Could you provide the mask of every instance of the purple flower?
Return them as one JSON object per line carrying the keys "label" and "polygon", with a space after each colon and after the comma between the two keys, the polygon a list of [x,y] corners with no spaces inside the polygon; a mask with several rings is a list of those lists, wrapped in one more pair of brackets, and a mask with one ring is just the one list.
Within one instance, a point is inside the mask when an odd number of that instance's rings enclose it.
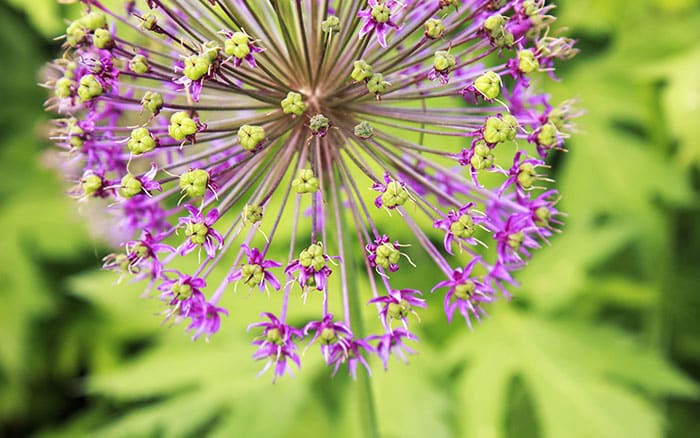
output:
{"label": "purple flower", "polygon": [[261,335],[251,343],[259,348],[253,356],[254,360],[260,360],[267,359],[268,361],[265,366],[258,375],[260,375],[267,371],[271,366],[274,366],[274,375],[273,382],[279,377],[283,376],[288,371],[292,372],[288,368],[288,359],[295,363],[297,367],[301,367],[300,358],[296,352],[297,346],[295,342],[304,338],[303,332],[286,324],[279,319],[272,313],[265,312],[260,315],[269,319],[269,322],[260,322],[249,325],[248,330],[259,327],[263,329]]}
{"label": "purple flower", "polygon": [[213,258],[217,250],[222,248],[224,240],[222,235],[212,227],[219,218],[219,213],[217,209],[213,209],[208,212],[206,216],[203,216],[200,210],[190,204],[185,206],[191,216],[178,219],[180,224],[184,228],[187,238],[186,242],[179,247],[179,254],[184,255],[192,251],[198,247],[204,247],[208,257]]}
{"label": "purple flower", "polygon": [[[265,359],[277,379],[300,361],[296,345],[308,335],[334,373],[345,363],[353,376],[359,364],[369,370],[370,356],[379,357],[385,367],[391,353],[403,360],[412,350],[408,315],[429,304],[416,289],[402,289],[418,275],[405,247],[425,265],[420,268],[446,276],[445,312],[450,320],[458,310],[468,320],[480,317],[497,290],[506,298],[517,285],[514,272],[525,267],[537,248],[563,227],[548,163],[552,151],[565,152],[573,118],[580,114],[569,100],[555,107],[539,85],[554,76],[554,67],[577,53],[572,40],[552,33],[554,3],[543,1],[369,0],[365,2],[293,2],[291,7],[272,2],[180,2],[148,0],[114,8],[98,0],[83,0],[82,14],[66,25],[61,56],[46,67],[47,109],[56,114],[51,134],[65,178],[75,184],[68,192],[82,203],[90,203],[88,224],[122,251],[104,257],[104,267],[136,280],[147,280],[146,291],[157,290],[166,307],[166,322],[182,322],[196,340],[219,331],[225,296],[242,283],[247,287],[281,292],[266,311],[254,358]],[[302,332],[285,323],[299,318],[292,303],[299,294],[318,308]],[[367,311],[379,318],[380,332],[366,335],[351,321],[368,320]],[[481,261],[462,269],[456,252]],[[373,306],[359,306],[365,291],[371,294]],[[437,228],[443,240],[436,243],[431,228]],[[273,272],[284,267],[285,282]],[[190,265],[187,276],[174,269]],[[329,309],[343,318],[334,321]],[[349,281],[360,274],[366,281]]]}
{"label": "purple flower", "polygon": [[481,281],[470,275],[473,269],[480,259],[475,258],[463,268],[457,268],[453,270],[450,279],[442,281],[436,284],[431,291],[432,292],[440,288],[449,287],[448,292],[445,294],[443,306],[449,322],[452,322],[456,310],[465,318],[468,327],[472,328],[471,319],[473,317],[479,321],[481,316],[486,314],[482,307],[482,303],[488,303],[494,301],[493,291],[486,282]]}
{"label": "purple flower", "polygon": [[229,282],[240,280],[251,288],[257,286],[262,293],[265,289],[267,284],[271,285],[276,290],[280,290],[281,285],[277,278],[267,269],[281,267],[281,263],[269,259],[265,260],[264,255],[256,248],[250,249],[247,244],[243,244],[242,248],[248,258],[248,264],[242,265],[242,267],[231,274],[228,278]]}

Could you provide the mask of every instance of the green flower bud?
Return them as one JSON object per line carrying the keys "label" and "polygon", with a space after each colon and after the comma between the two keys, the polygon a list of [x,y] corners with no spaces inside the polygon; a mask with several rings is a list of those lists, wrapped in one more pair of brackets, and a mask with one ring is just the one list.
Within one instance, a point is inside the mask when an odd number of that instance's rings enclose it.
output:
{"label": "green flower bud", "polygon": [[312,267],[316,271],[320,271],[325,265],[326,267],[326,262],[323,251],[323,247],[321,243],[316,243],[311,245],[306,249],[301,251],[299,258],[299,262],[302,266],[307,267]]}
{"label": "green flower bud", "polygon": [[127,146],[131,153],[138,155],[152,151],[156,145],[156,140],[151,134],[148,129],[142,127],[132,130]]}
{"label": "green flower bud", "polygon": [[200,79],[209,72],[209,70],[211,63],[206,56],[193,55],[185,58],[185,64],[184,73],[187,78],[193,81],[199,80]]}
{"label": "green flower bud", "polygon": [[477,170],[481,170],[490,168],[493,164],[495,159],[492,149],[482,141],[478,141],[474,148],[474,153],[471,158],[470,163],[473,168]]}
{"label": "green flower bud", "polygon": [[313,134],[318,134],[324,132],[330,127],[330,123],[329,119],[322,114],[317,114],[312,117],[309,122],[309,127]]}
{"label": "green flower bud", "polygon": [[246,204],[244,207],[243,214],[245,221],[252,223],[256,223],[261,221],[263,217],[263,209],[261,206],[257,205]]}
{"label": "green flower bud", "polygon": [[475,229],[473,218],[468,214],[462,214],[457,221],[453,222],[450,226],[450,232],[457,237],[467,239],[472,237],[474,233]]}
{"label": "green flower bud", "polygon": [[441,72],[449,70],[455,67],[456,63],[455,57],[446,51],[437,51],[434,56],[433,66],[436,70]]}
{"label": "green flower bud", "polygon": [[514,140],[516,133],[517,121],[511,114],[507,114],[501,117],[503,118],[495,117],[489,117],[486,122],[483,133],[485,141],[491,144],[495,144],[509,140]]}
{"label": "green flower bud", "polygon": [[301,194],[308,193],[312,193],[318,191],[320,185],[319,181],[315,176],[311,169],[299,169],[297,172],[295,177],[292,182],[292,187],[297,193]]}
{"label": "green flower bud", "polygon": [[212,64],[218,57],[221,49],[217,41],[208,41],[203,44],[203,51],[202,56],[207,59]]}
{"label": "green flower bud", "polygon": [[354,127],[354,134],[359,137],[365,139],[371,138],[373,136],[374,128],[369,122],[363,121]]}
{"label": "green flower bud", "polygon": [[74,21],[67,27],[66,32],[66,41],[71,47],[75,47],[84,41],[87,35],[85,30],[78,21]]}
{"label": "green flower bud", "polygon": [[539,132],[537,136],[537,142],[541,145],[546,147],[550,147],[556,144],[557,140],[557,130],[556,126],[552,123],[546,123],[541,127]]}
{"label": "green flower bud", "polygon": [[377,23],[385,23],[389,21],[391,17],[391,10],[387,6],[382,3],[372,7],[371,11],[371,15]]}
{"label": "green flower bud", "polygon": [[264,128],[260,126],[243,125],[239,128],[238,133],[238,137],[241,145],[244,150],[248,151],[252,151],[256,149],[265,138],[266,134]]}
{"label": "green flower bud", "polygon": [[193,135],[197,132],[197,128],[196,124],[192,118],[190,118],[186,112],[182,111],[173,114],[170,119],[170,123],[168,130],[169,135],[175,140],[180,141],[191,135]]}
{"label": "green flower bud", "polygon": [[207,236],[209,232],[209,228],[203,223],[199,222],[188,222],[185,227],[185,234],[193,244],[202,245],[205,243]]}
{"label": "green flower bud", "polygon": [[77,124],[77,120],[75,118],[71,118],[68,122],[66,126],[66,130],[69,141],[72,147],[77,148],[81,148],[84,142],[82,137],[84,134],[84,130]]}
{"label": "green flower bud", "polygon": [[528,49],[518,51],[518,67],[521,72],[528,74],[539,69],[540,66],[538,61],[535,56],[533,51]]}
{"label": "green flower bud", "polygon": [[495,99],[500,94],[501,80],[500,76],[496,73],[492,71],[488,71],[477,78],[474,83],[474,88],[486,98],[486,99],[491,100]]}
{"label": "green flower bud", "polygon": [[206,170],[200,169],[192,169],[180,175],[179,182],[179,186],[182,192],[191,198],[195,198],[204,195],[205,192],[209,183],[209,174]]}
{"label": "green flower bud", "polygon": [[55,82],[54,89],[54,93],[56,97],[61,98],[67,98],[72,96],[73,81],[65,77],[62,77]]}
{"label": "green flower bud", "polygon": [[426,37],[433,39],[438,39],[443,37],[445,30],[443,22],[439,19],[431,18],[426,21],[424,25],[425,29],[424,33]]}
{"label": "green flower bud", "polygon": [[250,52],[250,37],[243,32],[235,32],[232,36],[224,41],[224,52],[229,56],[233,56],[239,59],[244,59]]}
{"label": "green flower bud", "polygon": [[136,195],[142,192],[142,183],[135,177],[132,174],[128,173],[121,179],[121,182],[119,192],[122,197],[127,198],[131,198]]}
{"label": "green flower bud", "polygon": [[151,31],[157,28],[157,21],[158,21],[156,16],[152,14],[145,14],[147,15],[143,16],[143,20],[140,24],[139,27],[145,30],[147,30]]}
{"label": "green flower bud", "polygon": [[393,244],[387,242],[377,247],[375,253],[376,257],[375,260],[375,264],[384,268],[384,269],[388,269],[389,265],[398,263],[400,259],[401,254],[399,250],[395,248]]}
{"label": "green flower bud", "polygon": [[289,92],[286,98],[281,101],[281,106],[285,114],[294,114],[298,116],[302,115],[306,110],[306,104],[302,100],[301,94],[294,92]]}
{"label": "green flower bud", "polygon": [[510,234],[508,237],[508,241],[507,242],[510,247],[515,251],[519,250],[524,240],[524,232],[522,231],[518,231],[520,232]]}
{"label": "green flower bud", "polygon": [[241,279],[244,284],[252,288],[258,286],[263,281],[264,277],[263,269],[260,265],[256,264],[250,264],[242,266],[241,271]]}
{"label": "green flower bud", "polygon": [[83,102],[88,101],[96,97],[100,96],[103,92],[103,87],[94,75],[90,74],[84,76],[80,79],[79,86],[77,91],[78,95]]}
{"label": "green flower bud", "polygon": [[385,192],[381,195],[381,199],[384,206],[391,208],[403,205],[408,199],[408,193],[404,187],[400,183],[396,181],[392,181],[387,184]]}
{"label": "green flower bud", "polygon": [[93,38],[93,45],[100,49],[107,49],[111,48],[114,44],[111,33],[108,29],[100,28],[94,31]]}
{"label": "green flower bud", "polygon": [[284,340],[278,328],[273,328],[268,330],[267,331],[265,336],[267,342],[277,345],[284,345]]}
{"label": "green flower bud", "polygon": [[78,20],[81,26],[91,31],[95,31],[101,28],[107,28],[107,21],[106,17],[104,13],[95,11],[96,12],[91,12],[85,15]]}
{"label": "green flower bud", "polygon": [[493,35],[494,32],[499,32],[503,27],[505,23],[505,18],[501,15],[495,14],[488,17],[484,22],[483,28],[487,31]]}
{"label": "green flower bud", "polygon": [[412,310],[411,306],[406,300],[402,300],[398,303],[390,303],[387,307],[387,314],[390,318],[395,319],[403,319],[409,316]]}
{"label": "green flower bud", "polygon": [[171,286],[171,292],[181,301],[186,299],[190,297],[192,293],[192,289],[190,285],[186,284],[180,284],[176,282]]}
{"label": "green flower bud", "polygon": [[155,115],[159,113],[163,106],[163,99],[161,94],[156,92],[147,91],[141,101],[143,108],[148,111]]}
{"label": "green flower bud", "polygon": [[333,15],[329,15],[322,23],[322,31],[325,33],[329,33],[338,32],[340,29],[340,21],[338,17]]}
{"label": "green flower bud", "polygon": [[551,212],[549,208],[545,206],[540,206],[542,207],[537,208],[534,213],[535,217],[535,224],[539,227],[545,228],[549,226],[549,221],[551,217]]}
{"label": "green flower bud", "polygon": [[95,174],[91,173],[84,176],[81,181],[81,187],[85,195],[89,196],[95,193],[100,190],[103,186],[103,179],[99,176]]}
{"label": "green flower bud", "polygon": [[385,81],[383,75],[379,73],[374,73],[371,77],[367,83],[367,89],[372,93],[379,95],[385,92],[390,83]]}
{"label": "green flower bud", "polygon": [[362,82],[372,77],[373,71],[372,66],[363,60],[358,60],[354,62],[353,69],[351,73],[351,77],[354,81],[358,82]]}
{"label": "green flower bud", "polygon": [[530,188],[534,183],[537,178],[537,174],[534,165],[530,163],[522,163],[519,168],[517,179],[520,186],[525,189]]}
{"label": "green flower bud", "polygon": [[147,58],[143,55],[137,53],[129,62],[129,69],[133,72],[139,74],[143,74],[147,73],[150,69]]}
{"label": "green flower bud", "polygon": [[335,343],[338,339],[334,329],[328,327],[324,327],[318,337],[319,342],[323,345],[329,345]]}
{"label": "green flower bud", "polygon": [[455,287],[455,296],[460,299],[465,300],[470,298],[474,292],[476,287],[474,282],[470,280],[466,280],[464,283],[460,284]]}

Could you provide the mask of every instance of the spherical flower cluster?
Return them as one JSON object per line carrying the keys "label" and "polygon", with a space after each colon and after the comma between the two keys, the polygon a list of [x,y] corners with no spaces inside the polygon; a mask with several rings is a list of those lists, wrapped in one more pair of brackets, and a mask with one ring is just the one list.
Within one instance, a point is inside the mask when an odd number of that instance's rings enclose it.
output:
{"label": "spherical flower cluster", "polygon": [[[165,320],[186,323],[194,338],[209,337],[220,329],[223,315],[236,315],[235,307],[219,308],[223,296],[243,288],[278,296],[282,304],[250,324],[254,354],[276,378],[301,365],[300,344],[317,345],[334,374],[345,365],[353,376],[360,365],[369,372],[371,355],[387,366],[391,355],[406,360],[420,311],[432,301],[430,293],[394,287],[392,281],[415,273],[408,252],[426,251],[437,269],[432,295],[441,294],[448,321],[459,311],[468,324],[484,315],[489,304],[516,282],[513,276],[561,223],[547,159],[555,151],[563,151],[574,112],[568,102],[555,106],[531,84],[554,76],[554,64],[576,54],[572,41],[552,31],[551,5],[542,0],[408,0],[328,1],[162,0],[124,1],[124,8],[110,8],[98,0],[83,0],[83,15],[68,25],[63,42],[65,53],[49,66],[47,107],[57,114],[53,139],[65,158],[65,173],[76,183],[70,193],[118,220],[106,233],[120,240],[124,251],[106,256],[103,267],[146,282],[164,306]],[[296,296],[318,309],[318,318],[300,325],[290,323],[289,301]],[[376,313],[378,332],[365,334],[360,323],[362,310]],[[366,280],[356,283],[357,272],[366,272]],[[283,245],[287,259],[274,256]]]}

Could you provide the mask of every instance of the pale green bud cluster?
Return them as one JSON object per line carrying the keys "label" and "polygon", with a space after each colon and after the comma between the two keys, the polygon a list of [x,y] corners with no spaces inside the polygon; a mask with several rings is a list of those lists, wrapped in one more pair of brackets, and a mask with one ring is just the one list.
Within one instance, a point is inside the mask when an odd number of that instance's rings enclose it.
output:
{"label": "pale green bud cluster", "polygon": [[426,37],[433,39],[438,39],[443,37],[445,30],[444,24],[441,19],[431,18],[426,21],[424,25],[425,30],[424,33]]}
{"label": "pale green bud cluster", "polygon": [[302,99],[302,95],[296,92],[289,92],[285,98],[281,102],[281,106],[285,114],[294,114],[298,116],[302,115],[306,110],[306,105]]}
{"label": "pale green bud cluster", "polygon": [[529,49],[525,49],[520,51],[519,51],[517,55],[518,59],[518,68],[522,73],[528,74],[538,70],[540,67],[539,62],[536,57],[533,51]]}
{"label": "pale green bud cluster", "polygon": [[401,206],[409,199],[408,193],[403,185],[395,180],[388,183],[384,192],[381,196],[381,199],[384,206],[391,208]]}
{"label": "pale green bud cluster", "polygon": [[377,247],[375,253],[376,257],[375,260],[375,264],[384,268],[384,269],[388,269],[389,265],[397,264],[399,262],[401,254],[399,250],[395,248],[393,244],[387,242],[382,244]]}
{"label": "pale green bud cluster", "polygon": [[250,37],[243,32],[234,32],[232,36],[224,41],[224,52],[226,55],[235,57],[239,59],[243,59],[250,54]]}
{"label": "pale green bud cluster", "polygon": [[496,73],[492,71],[488,71],[477,78],[474,83],[474,88],[486,98],[486,99],[491,100],[495,99],[500,93],[501,84],[501,80],[500,76]]}
{"label": "pale green bud cluster", "polygon": [[492,167],[495,159],[492,149],[483,141],[479,140],[474,147],[474,152],[470,160],[470,163],[473,168],[477,170],[482,170],[487,169]]}
{"label": "pale green bud cluster", "polygon": [[85,133],[83,129],[77,124],[77,120],[74,118],[70,118],[66,126],[66,132],[70,143],[72,147],[77,148],[81,148],[84,142],[82,137]]}
{"label": "pale green bud cluster", "polygon": [[333,15],[329,15],[321,24],[322,30],[325,33],[330,33],[339,32],[340,28],[340,21],[338,17]]}
{"label": "pale green bud cluster", "polygon": [[199,222],[188,222],[185,227],[185,234],[189,239],[193,243],[197,245],[202,245],[205,243],[207,236],[209,232],[209,228],[203,223]]}
{"label": "pale green bud cluster", "polygon": [[554,123],[549,122],[545,124],[541,127],[539,132],[537,136],[537,140],[538,144],[546,147],[550,147],[555,145],[557,141],[557,129]]}
{"label": "pale green bud cluster", "polygon": [[387,307],[387,314],[390,318],[395,319],[403,319],[409,316],[412,310],[411,306],[406,300],[402,300],[398,303],[390,303]]}
{"label": "pale green bud cluster", "polygon": [[312,117],[309,122],[309,127],[311,131],[315,134],[326,131],[330,127],[330,123],[329,119],[322,114],[317,114]]}
{"label": "pale green bud cluster", "polygon": [[85,15],[79,19],[72,22],[66,29],[66,41],[71,47],[75,47],[85,40],[88,32],[93,31],[93,44],[99,48],[107,48],[98,46],[98,43],[101,44],[108,41],[111,42],[111,34],[108,38],[104,34],[97,38],[98,31],[105,31],[109,34],[106,30],[107,24],[106,16],[100,12],[92,12]]}
{"label": "pale green bud cluster", "polygon": [[195,121],[189,117],[187,113],[183,111],[174,113],[171,117],[168,129],[169,136],[176,140],[180,141],[191,135],[194,135],[197,131],[197,127]]}
{"label": "pale green bud cluster", "polygon": [[81,187],[85,195],[89,196],[93,194],[102,189],[104,183],[102,178],[100,176],[93,173],[91,173],[84,176],[81,181]]}
{"label": "pale green bud cluster", "polygon": [[141,127],[133,130],[127,143],[127,146],[131,153],[138,155],[152,151],[156,146],[156,141],[147,128]]}
{"label": "pale green bud cluster", "polygon": [[192,293],[192,287],[187,284],[180,284],[176,282],[172,285],[171,290],[175,297],[181,301],[186,299],[190,297]]}
{"label": "pale green bud cluster", "polygon": [[139,27],[145,30],[149,30],[151,31],[155,29],[156,29],[158,20],[156,16],[152,14],[147,14],[143,16],[142,21],[139,25]]}
{"label": "pale green bud cluster", "polygon": [[102,86],[95,76],[91,74],[87,74],[80,79],[79,86],[77,92],[80,99],[84,102],[88,101],[92,99],[101,95],[104,91]]}
{"label": "pale green bud cluster", "polygon": [[243,125],[239,129],[237,134],[242,148],[247,151],[252,151],[256,149],[265,138],[266,134],[265,130],[262,126]]}
{"label": "pale green bud cluster", "polygon": [[133,175],[128,173],[122,177],[119,190],[120,195],[125,198],[131,198],[142,192],[142,183]]}
{"label": "pale green bud cluster", "polygon": [[549,221],[551,218],[551,212],[549,208],[545,206],[541,206],[535,210],[534,214],[535,218],[535,224],[539,227],[549,227]]}
{"label": "pale green bud cluster", "polygon": [[372,66],[363,60],[356,60],[353,65],[353,69],[351,72],[351,77],[354,81],[358,82],[362,82],[367,80],[371,78],[373,74],[373,70]]}
{"label": "pale green bud cluster", "polygon": [[371,77],[367,82],[367,87],[368,91],[376,95],[379,95],[385,92],[388,87],[390,83],[384,80],[384,76],[380,73],[374,73]]}
{"label": "pale green bud cluster", "polygon": [[445,72],[450,70],[454,68],[456,64],[456,58],[447,51],[440,50],[435,53],[433,62],[433,66],[435,70],[441,72]]}
{"label": "pale green bud cluster", "polygon": [[195,198],[204,195],[208,186],[210,177],[208,171],[201,169],[192,169],[180,175],[179,182],[179,186],[182,192],[191,198]]}
{"label": "pale green bud cluster", "polygon": [[354,127],[354,133],[357,137],[365,139],[371,138],[374,133],[374,128],[369,122],[363,121]]}
{"label": "pale green bud cluster", "polygon": [[203,55],[193,55],[186,58],[185,61],[184,75],[189,79],[193,81],[196,81],[200,79],[208,73],[211,66],[211,62],[207,56]]}
{"label": "pale green bud cluster", "polygon": [[130,70],[131,71],[138,74],[144,74],[148,72],[150,68],[147,58],[143,55],[137,54],[130,60],[128,65]]}
{"label": "pale green bud cluster", "polygon": [[537,178],[537,175],[534,164],[525,162],[521,164],[518,171],[517,178],[519,185],[525,189],[532,187]]}
{"label": "pale green bud cluster", "polygon": [[248,264],[242,266],[241,271],[241,279],[246,286],[253,287],[258,286],[262,282],[264,278],[264,274],[262,266],[255,264]]}
{"label": "pale green bud cluster", "polygon": [[72,96],[72,89],[74,82],[66,76],[59,78],[56,82],[54,86],[54,92],[55,96],[62,99],[67,98]]}
{"label": "pale green bud cluster", "polygon": [[371,15],[374,20],[378,23],[385,23],[389,21],[391,17],[391,11],[385,4],[381,3],[372,7],[371,11]]}
{"label": "pale green bud cluster", "polygon": [[315,176],[311,169],[298,169],[296,176],[292,181],[292,187],[296,192],[300,194],[311,193],[318,191],[320,186],[319,180]]}
{"label": "pale green bud cluster", "polygon": [[93,44],[96,48],[103,49],[107,49],[111,48],[114,44],[111,33],[108,29],[99,28],[94,31],[93,38]]}
{"label": "pale green bud cluster", "polygon": [[461,238],[467,239],[472,237],[475,231],[475,227],[473,219],[471,215],[467,214],[462,214],[458,219],[458,220],[450,224],[450,232],[455,236]]}
{"label": "pale green bud cluster", "polygon": [[315,271],[319,271],[326,266],[326,259],[323,252],[323,247],[321,243],[316,243],[311,245],[307,248],[301,251],[299,258],[299,262],[302,266],[307,267],[312,267]]}
{"label": "pale green bud cluster", "polygon": [[506,20],[502,15],[496,14],[486,19],[484,23],[484,29],[489,35],[493,43],[498,47],[509,47],[513,45],[514,41],[514,37],[512,33],[506,30],[505,26]]}
{"label": "pale green bud cluster", "polygon": [[256,205],[246,204],[243,210],[244,214],[243,214],[245,221],[252,223],[256,223],[261,221],[263,217],[263,210],[262,206]]}
{"label": "pale green bud cluster", "polygon": [[155,115],[159,113],[163,106],[163,99],[161,94],[156,92],[147,91],[142,98],[141,103],[144,109]]}
{"label": "pale green bud cluster", "polygon": [[522,231],[518,231],[520,232],[513,233],[508,236],[508,238],[507,242],[509,246],[510,247],[514,250],[517,251],[519,250],[524,240],[524,232]]}
{"label": "pale green bud cluster", "polygon": [[483,133],[484,140],[488,143],[493,144],[514,140],[517,132],[518,121],[511,114],[506,114],[499,117],[489,117],[486,122]]}
{"label": "pale green bud cluster", "polygon": [[460,284],[455,287],[455,291],[454,295],[459,299],[466,300],[470,298],[473,294],[476,288],[476,284],[472,281],[467,279],[465,282]]}

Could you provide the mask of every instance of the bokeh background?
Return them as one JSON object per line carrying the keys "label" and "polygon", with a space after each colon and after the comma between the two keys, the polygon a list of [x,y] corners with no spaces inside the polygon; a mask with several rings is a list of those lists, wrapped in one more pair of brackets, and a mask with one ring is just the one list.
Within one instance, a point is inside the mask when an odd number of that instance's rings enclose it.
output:
{"label": "bokeh background", "polygon": [[[700,437],[700,118],[700,2],[693,0],[560,0],[555,14],[579,42],[580,56],[560,68],[561,82],[549,85],[555,102],[574,95],[587,113],[578,123],[580,133],[568,143],[570,152],[556,157],[563,209],[569,213],[564,233],[539,252],[519,279],[523,284],[512,301],[492,307],[491,317],[471,332],[459,322],[448,326],[438,304],[425,314],[417,333],[422,340],[408,366],[394,361],[386,374],[376,362],[371,382],[382,437]],[[115,276],[98,269],[108,247],[92,236],[59,178],[49,167],[44,90],[38,87],[42,65],[59,52],[53,37],[62,33],[70,9],[51,0],[0,0],[0,301],[0,436],[253,436],[258,437],[363,436],[365,426],[358,385],[342,372],[332,380],[320,363],[307,355],[303,371],[272,386],[269,375],[255,379],[258,368],[244,327],[266,304],[244,296],[236,302],[237,313],[248,316],[224,319],[223,330],[209,342],[192,343],[180,328],[161,328],[157,302],[139,299],[139,285],[114,285]],[[434,283],[427,272],[415,276],[424,289]]]}

